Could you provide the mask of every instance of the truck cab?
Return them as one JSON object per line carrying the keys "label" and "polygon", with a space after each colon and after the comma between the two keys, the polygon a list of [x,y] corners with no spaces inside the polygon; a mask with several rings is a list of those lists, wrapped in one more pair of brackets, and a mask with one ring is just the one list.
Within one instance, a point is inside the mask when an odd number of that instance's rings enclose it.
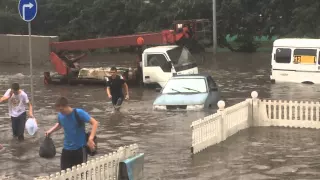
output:
{"label": "truck cab", "polygon": [[167,46],[161,46],[153,47],[145,49],[142,55],[142,65],[143,83],[147,85],[156,84],[161,85],[159,86],[164,87],[167,82],[173,75],[173,73],[182,74],[198,74],[198,69],[195,58],[191,54],[187,48],[182,47],[175,45],[169,45]]}

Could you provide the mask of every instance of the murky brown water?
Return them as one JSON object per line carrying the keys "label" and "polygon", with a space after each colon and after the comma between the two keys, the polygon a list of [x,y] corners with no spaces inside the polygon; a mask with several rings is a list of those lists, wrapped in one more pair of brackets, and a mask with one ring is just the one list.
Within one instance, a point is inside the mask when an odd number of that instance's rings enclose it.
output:
{"label": "murky brown water", "polygon": [[[269,179],[320,179],[319,171],[319,131],[306,129],[260,128],[246,130],[219,145],[210,148],[194,156],[190,154],[191,136],[190,124],[194,120],[202,117],[211,112],[181,112],[161,113],[152,111],[152,102],[158,94],[153,90],[138,88],[130,88],[131,100],[125,103],[121,113],[111,114],[111,105],[105,94],[103,87],[63,86],[44,86],[42,80],[42,68],[35,73],[36,86],[35,91],[35,115],[40,123],[40,129],[36,137],[26,136],[25,142],[19,143],[12,139],[10,120],[7,116],[7,104],[0,104],[0,142],[5,148],[0,153],[0,179],[31,179],[36,176],[54,173],[59,170],[59,159],[62,146],[63,131],[57,132],[53,137],[57,150],[56,158],[49,160],[40,158],[38,154],[40,140],[45,130],[51,127],[56,121],[56,114],[52,108],[52,104],[59,95],[68,96],[74,106],[84,108],[101,123],[98,130],[99,142],[99,151],[101,155],[115,150],[120,146],[137,143],[145,154],[145,180],[152,180],[189,180],[197,179],[201,180],[224,179],[232,180]],[[211,72],[223,91],[222,95],[228,106],[239,102],[250,96],[251,91],[256,90],[262,98],[302,100],[318,100],[320,86],[316,85],[288,84],[270,84],[268,80],[270,73],[270,53],[244,54],[236,54],[220,53],[216,61],[210,60],[201,66],[201,71]],[[0,91],[2,95],[14,80],[20,83],[22,87],[28,94],[30,92],[28,75],[29,71],[28,67],[17,67],[0,65]],[[91,57],[96,60],[95,64],[108,64],[103,60],[110,59],[119,62],[119,60],[127,60],[124,64],[132,63],[129,59],[135,57],[130,55],[121,55],[123,56]],[[90,61],[85,63],[90,66]]]}

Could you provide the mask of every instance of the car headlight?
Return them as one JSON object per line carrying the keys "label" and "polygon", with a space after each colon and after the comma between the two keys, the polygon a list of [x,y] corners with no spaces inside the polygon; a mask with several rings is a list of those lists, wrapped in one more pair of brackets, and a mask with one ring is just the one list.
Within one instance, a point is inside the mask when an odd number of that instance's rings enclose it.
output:
{"label": "car headlight", "polygon": [[187,110],[197,110],[205,108],[204,107],[203,103],[202,105],[189,105],[187,106]]}
{"label": "car headlight", "polygon": [[155,110],[166,110],[166,106],[164,105],[154,105],[153,108]]}

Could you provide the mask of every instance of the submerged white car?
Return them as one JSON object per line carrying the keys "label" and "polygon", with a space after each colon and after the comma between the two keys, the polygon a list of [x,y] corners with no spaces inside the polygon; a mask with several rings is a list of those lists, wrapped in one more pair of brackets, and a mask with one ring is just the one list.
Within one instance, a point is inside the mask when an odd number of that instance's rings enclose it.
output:
{"label": "submerged white car", "polygon": [[217,85],[213,79],[210,75],[198,74],[191,74],[189,75],[174,75],[167,83],[162,90],[158,89],[162,93],[156,99],[153,104],[153,109],[156,110],[199,110],[216,106],[218,101],[220,100],[220,91]]}

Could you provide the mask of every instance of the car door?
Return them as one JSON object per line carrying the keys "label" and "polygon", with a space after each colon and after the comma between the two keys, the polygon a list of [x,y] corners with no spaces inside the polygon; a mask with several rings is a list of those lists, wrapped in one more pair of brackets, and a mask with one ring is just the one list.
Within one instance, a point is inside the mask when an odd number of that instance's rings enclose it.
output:
{"label": "car door", "polygon": [[217,104],[220,98],[220,94],[219,89],[217,85],[211,76],[208,76],[207,79],[209,93],[208,98],[208,104],[212,106],[210,107],[215,107]]}

